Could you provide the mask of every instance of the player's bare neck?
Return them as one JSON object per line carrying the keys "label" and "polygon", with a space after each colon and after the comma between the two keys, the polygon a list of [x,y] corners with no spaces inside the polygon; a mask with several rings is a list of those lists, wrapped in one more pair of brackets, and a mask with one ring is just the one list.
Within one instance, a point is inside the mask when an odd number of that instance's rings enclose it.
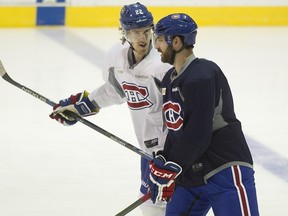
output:
{"label": "player's bare neck", "polygon": [[130,48],[128,52],[128,56],[129,68],[132,69],[140,63],[146,55],[143,54],[143,55],[140,54]]}
{"label": "player's bare neck", "polygon": [[144,59],[144,58],[147,54],[142,53],[144,54],[141,53],[141,54],[135,51],[133,53],[135,63],[138,63]]}
{"label": "player's bare neck", "polygon": [[130,49],[128,53],[128,58],[129,64],[131,69],[138,65],[148,54],[150,52],[146,53],[139,53],[131,48]]}

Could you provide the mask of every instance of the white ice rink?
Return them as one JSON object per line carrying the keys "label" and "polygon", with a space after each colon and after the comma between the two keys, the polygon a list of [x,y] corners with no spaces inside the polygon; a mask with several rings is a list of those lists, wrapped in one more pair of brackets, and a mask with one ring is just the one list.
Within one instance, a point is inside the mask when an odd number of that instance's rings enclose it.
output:
{"label": "white ice rink", "polygon": [[[0,78],[0,216],[112,216],[125,208],[137,199],[140,182],[139,162],[140,156],[125,147],[80,123],[70,127],[64,127],[48,117],[52,109],[49,105],[42,102]],[[215,61],[223,70],[229,80],[234,96],[236,113],[242,124],[254,157],[259,206],[262,216],[287,216],[288,174],[288,27],[199,27],[195,55]],[[117,29],[95,28],[60,28],[46,28],[0,29],[0,58],[10,76],[16,81],[30,88],[55,102],[85,89],[89,91],[103,83],[101,72],[105,52],[113,43],[118,42],[119,36]],[[87,119],[132,144],[137,145],[131,124],[129,112],[125,104],[104,109],[96,116]],[[128,215],[137,216],[141,213],[138,208]]]}

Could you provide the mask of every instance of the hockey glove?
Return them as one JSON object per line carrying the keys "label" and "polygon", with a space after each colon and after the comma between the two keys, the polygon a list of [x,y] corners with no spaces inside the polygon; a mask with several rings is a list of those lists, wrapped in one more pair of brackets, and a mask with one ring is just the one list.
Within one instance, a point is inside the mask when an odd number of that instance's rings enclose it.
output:
{"label": "hockey glove", "polygon": [[72,125],[76,123],[78,121],[68,115],[67,116],[67,111],[70,111],[75,113],[83,117],[93,115],[99,112],[99,107],[97,107],[90,101],[88,97],[89,93],[85,90],[84,92],[73,95],[66,99],[60,100],[58,104],[57,104],[53,107],[53,111],[50,115],[50,118],[55,120],[66,126]]}
{"label": "hockey glove", "polygon": [[177,164],[173,162],[169,161],[166,162],[165,158],[161,155],[157,155],[150,163],[150,170],[151,172],[149,178],[150,178],[148,182],[150,190],[151,198],[154,204],[158,201],[169,201],[174,191],[175,183],[175,178],[182,172],[182,168]]}

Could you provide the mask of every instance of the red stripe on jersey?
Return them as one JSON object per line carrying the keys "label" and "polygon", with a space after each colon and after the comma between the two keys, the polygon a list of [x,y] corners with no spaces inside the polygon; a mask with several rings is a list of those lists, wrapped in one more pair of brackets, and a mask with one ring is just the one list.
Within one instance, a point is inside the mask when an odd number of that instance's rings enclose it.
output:
{"label": "red stripe on jersey", "polygon": [[234,184],[237,189],[242,213],[243,216],[248,216],[252,215],[250,213],[249,205],[248,203],[246,191],[242,183],[241,173],[240,168],[239,166],[232,166],[232,171],[234,179]]}

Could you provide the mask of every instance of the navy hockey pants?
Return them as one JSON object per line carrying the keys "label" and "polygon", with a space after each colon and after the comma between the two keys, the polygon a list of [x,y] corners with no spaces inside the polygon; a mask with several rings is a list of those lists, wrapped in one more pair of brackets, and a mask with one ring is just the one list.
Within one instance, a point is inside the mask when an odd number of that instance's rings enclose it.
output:
{"label": "navy hockey pants", "polygon": [[256,192],[254,177],[254,170],[250,168],[242,166],[232,166],[221,171],[209,178],[206,185],[188,188],[179,186],[175,188],[175,190],[171,200],[167,203],[166,216],[205,216],[211,207],[215,216],[259,216]]}

